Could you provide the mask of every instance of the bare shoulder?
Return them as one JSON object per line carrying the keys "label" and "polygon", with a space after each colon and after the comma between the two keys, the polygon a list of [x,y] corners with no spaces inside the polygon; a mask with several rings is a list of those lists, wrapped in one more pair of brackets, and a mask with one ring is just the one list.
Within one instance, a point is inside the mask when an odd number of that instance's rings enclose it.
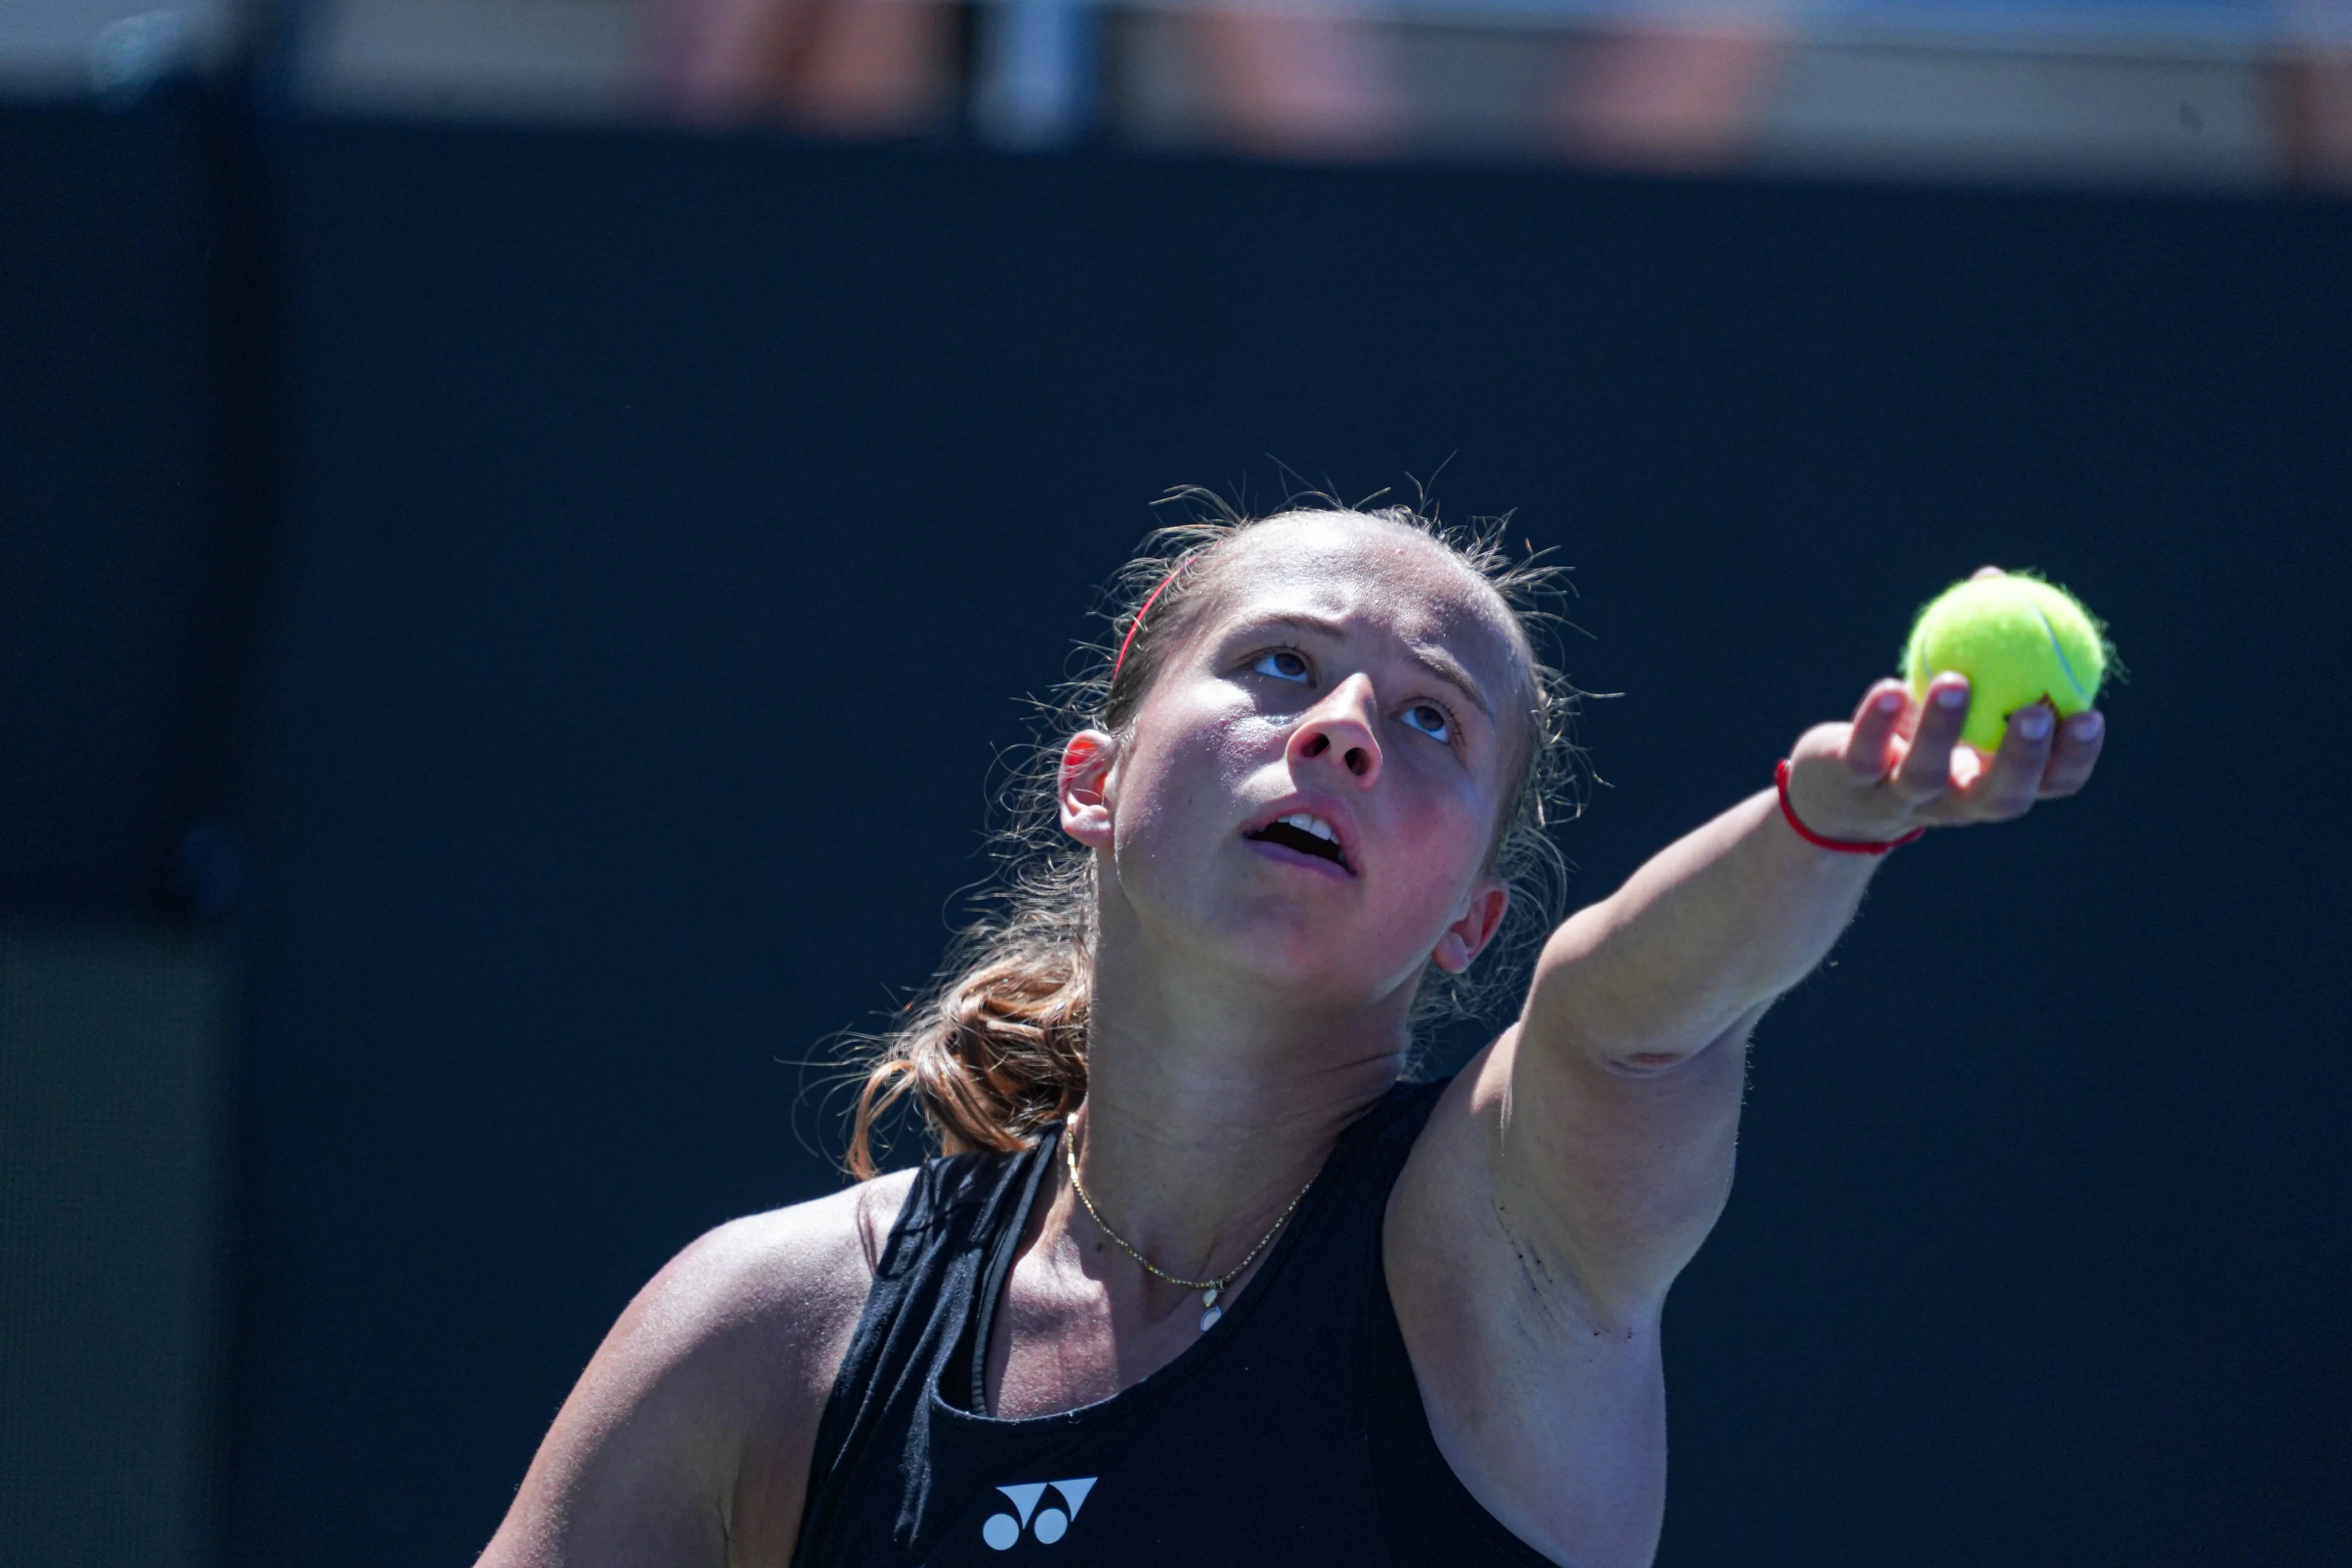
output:
{"label": "bare shoulder", "polygon": [[816,1200],[727,1223],[687,1246],[637,1294],[604,1340],[557,1417],[483,1563],[486,1568],[577,1568],[610,1563],[679,1568],[788,1558],[797,1529],[818,1422],[913,1173],[899,1172]]}
{"label": "bare shoulder", "polygon": [[1383,1228],[1386,1279],[1434,1438],[1449,1464],[1473,1495],[1519,1538],[1555,1560],[1596,1568],[1647,1564],[1654,1552],[1664,1508],[1664,1394],[1656,1302],[1630,1310],[1601,1310],[1578,1286],[1572,1270],[1538,1241],[1542,1230],[1516,1220],[1507,1186],[1497,1178],[1511,1128],[1508,1086],[1516,1028],[1482,1051],[1444,1091],[1393,1189]]}
{"label": "bare shoulder", "polygon": [[[656,1343],[679,1334],[719,1349],[767,1349],[774,1340],[788,1343],[798,1362],[820,1342],[810,1331],[838,1323],[845,1342],[860,1311],[882,1250],[914,1177],[913,1171],[886,1174],[826,1196],[730,1222],[693,1241],[649,1283],[638,1304],[651,1298],[662,1309],[646,1326]],[[833,1365],[823,1368],[829,1387]]]}
{"label": "bare shoulder", "polygon": [[730,1222],[698,1238],[660,1271],[615,1329],[635,1327],[635,1351],[665,1364],[685,1356],[709,1361],[730,1387],[768,1387],[774,1411],[807,1426],[810,1440],[868,1292],[874,1272],[915,1173],[901,1171],[821,1198]]}

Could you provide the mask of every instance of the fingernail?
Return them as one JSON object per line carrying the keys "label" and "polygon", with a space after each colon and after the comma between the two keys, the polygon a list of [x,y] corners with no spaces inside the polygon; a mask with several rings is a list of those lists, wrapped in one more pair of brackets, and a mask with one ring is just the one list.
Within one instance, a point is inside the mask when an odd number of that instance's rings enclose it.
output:
{"label": "fingernail", "polygon": [[2049,733],[2053,718],[2049,710],[2036,704],[2021,711],[2016,717],[2016,726],[2019,733],[2025,739],[2036,741],[2042,739]]}
{"label": "fingernail", "polygon": [[2104,730],[2104,720],[2102,715],[2095,711],[2086,711],[2075,716],[2068,721],[2073,733],[2080,740],[2087,741],[2096,739]]}
{"label": "fingernail", "polygon": [[1892,712],[1899,710],[1903,703],[1903,693],[1891,690],[1880,695],[1874,701],[1874,706],[1882,712]]}
{"label": "fingernail", "polygon": [[1964,707],[1969,700],[1969,689],[1965,685],[1942,687],[1937,693],[1937,701],[1942,708],[1954,709]]}

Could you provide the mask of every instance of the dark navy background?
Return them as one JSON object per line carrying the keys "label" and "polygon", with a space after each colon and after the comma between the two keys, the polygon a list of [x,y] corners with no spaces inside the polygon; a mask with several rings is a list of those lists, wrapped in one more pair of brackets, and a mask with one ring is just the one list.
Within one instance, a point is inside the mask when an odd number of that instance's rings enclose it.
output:
{"label": "dark navy background", "polygon": [[704,1226],[830,1187],[814,1057],[929,972],[977,858],[992,755],[1024,737],[1022,697],[1061,677],[1096,589],[1184,481],[1279,500],[1277,460],[1351,497],[1429,478],[1450,514],[1496,513],[1577,568],[1570,672],[1595,692],[1581,731],[1602,784],[1562,839],[1591,899],[1673,835],[1760,785],[1801,727],[1846,711],[1930,592],[1986,560],[2050,571],[2110,619],[2131,672],[2095,791],[2008,829],[1937,836],[1893,859],[1849,940],[1760,1031],[1738,1194],[1668,1313],[1674,1468],[1664,1564],[2329,1563],[2352,1552],[2352,1159],[2347,1159],[2343,636],[2352,449],[2352,207],[2303,202],[1642,181],[1484,169],[1313,170],[1148,159],[1002,160],[940,146],[854,150],[746,138],[288,121],[249,144],[197,100],[0,115],[1,904],[19,918],[232,908],[251,992],[226,1556],[236,1564],[465,1563],[488,1537],[563,1392],[633,1289]]}

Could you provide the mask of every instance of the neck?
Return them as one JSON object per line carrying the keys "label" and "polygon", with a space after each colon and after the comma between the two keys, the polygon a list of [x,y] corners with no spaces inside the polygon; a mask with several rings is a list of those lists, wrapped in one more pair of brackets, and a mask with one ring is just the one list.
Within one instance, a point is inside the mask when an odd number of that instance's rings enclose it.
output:
{"label": "neck", "polygon": [[1204,973],[1197,962],[1160,964],[1136,933],[1108,921],[1097,954],[1088,1029],[1088,1084],[1077,1146],[1086,1186],[1106,1222],[1156,1267],[1188,1278],[1210,1279],[1234,1268],[1320,1166],[1342,1129],[1396,1081],[1404,1062],[1408,994],[1351,1009],[1298,1008],[1263,983]]}

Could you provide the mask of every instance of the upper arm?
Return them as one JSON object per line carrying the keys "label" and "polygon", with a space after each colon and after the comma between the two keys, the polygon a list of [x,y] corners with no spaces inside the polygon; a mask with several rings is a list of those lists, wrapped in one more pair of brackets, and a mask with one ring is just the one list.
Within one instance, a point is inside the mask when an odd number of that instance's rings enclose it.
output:
{"label": "upper arm", "polygon": [[1695,1048],[1652,1062],[1617,1058],[1540,1033],[1524,1022],[1499,1040],[1485,1062],[1473,1100],[1489,1102],[1496,1125],[1492,1177],[1499,1201],[1518,1213],[1529,1244],[1547,1249],[1596,1310],[1610,1317],[1653,1310],[1706,1238],[1728,1198],[1745,1081],[1748,1037],[1766,1005],[1756,1005],[1720,1026],[1717,1036]]}
{"label": "upper arm", "polygon": [[1728,1193],[1749,1032],[1773,1000],[1814,968],[1854,913],[1878,858],[1826,853],[1790,829],[1774,792],[1759,791],[1652,856],[1612,896],[1573,915],[1545,944],[1521,1019],[1478,1064],[1477,1103],[1495,1125],[1486,1151],[1496,1202],[1511,1206],[1528,1246],[1572,1275],[1598,1308],[1612,1315],[1654,1307],[1709,1231]]}
{"label": "upper arm", "polygon": [[902,1174],[821,1200],[723,1226],[680,1252],[632,1301],[595,1353],[542,1444],[480,1568],[702,1568],[788,1556],[797,1527],[818,1420],[870,1283],[872,1262],[908,1184]]}
{"label": "upper arm", "polygon": [[[1406,1160],[1384,1221],[1386,1279],[1436,1441],[1464,1485],[1517,1535],[1562,1562],[1647,1562],[1664,1508],[1664,1414],[1658,1328],[1666,1286],[1703,1237],[1728,1184],[1730,1132],[1713,1065],[1634,1080],[1591,1065],[1564,1073],[1535,1070],[1524,1029],[1517,1025],[1479,1055],[1446,1091]],[[1730,1115],[1737,1117],[1737,1050],[1715,1055],[1734,1074]]]}
{"label": "upper arm", "polygon": [[1546,948],[1523,1016],[1473,1060],[1414,1152],[1431,1179],[1407,1187],[1451,1213],[1433,1233],[1494,1257],[1453,1259],[1454,1268],[1490,1262],[1498,1272],[1493,1284],[1539,1315],[1568,1310],[1580,1321],[1631,1322],[1654,1317],[1674,1279],[1696,1253],[1728,1197],[1745,1079],[1747,1037],[1768,1004],[1755,1003],[1711,1024],[1713,1037],[1664,1043],[1620,1037],[1597,1039],[1580,1027],[1586,1008],[1614,1012],[1608,997],[1584,998],[1584,1009],[1562,1005],[1559,993],[1589,978],[1605,986],[1617,978],[1577,962],[1606,911],[1596,908],[1563,927]]}
{"label": "upper arm", "polygon": [[1614,1313],[1655,1304],[1711,1230],[1729,1193],[1750,1032],[1779,994],[1810,969],[1849,917],[1862,888],[1851,867],[1820,864],[1851,858],[1816,856],[1779,826],[1769,795],[1747,800],[1654,857],[1612,897],[1579,911],[1552,934],[1539,957],[1522,1017],[1477,1065],[1479,1100],[1496,1124],[1489,1150],[1497,1197],[1517,1212],[1531,1244],[1551,1254],[1601,1309]]}

